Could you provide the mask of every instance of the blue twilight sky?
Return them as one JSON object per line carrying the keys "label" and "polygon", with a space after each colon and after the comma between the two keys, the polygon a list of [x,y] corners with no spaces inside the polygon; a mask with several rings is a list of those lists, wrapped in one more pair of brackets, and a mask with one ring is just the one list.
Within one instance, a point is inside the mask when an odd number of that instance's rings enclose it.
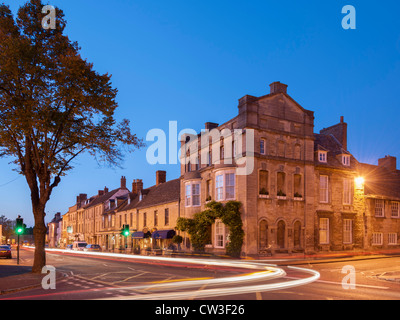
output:
{"label": "blue twilight sky", "polygon": [[[263,0],[241,1],[231,0],[203,1],[163,0],[52,0],[47,3],[63,9],[68,23],[66,33],[82,47],[82,56],[92,63],[98,72],[112,74],[113,85],[119,89],[117,119],[129,118],[134,131],[143,139],[151,128],[160,128],[168,132],[168,121],[178,121],[178,129],[191,128],[199,131],[207,121],[222,123],[237,115],[238,99],[247,94],[259,96],[269,93],[269,84],[277,80],[289,84],[288,93],[305,108],[315,112],[315,131],[337,123],[343,114],[348,125],[349,150],[360,161],[377,164],[377,159],[389,154],[400,158],[400,111],[400,5],[399,1],[340,0],[277,1]],[[149,165],[146,160],[146,147],[140,151],[126,156],[122,169],[101,168],[88,156],[81,156],[75,163],[75,167],[55,190],[47,207],[47,223],[58,210],[63,214],[74,204],[77,194],[86,193],[90,196],[106,186],[111,190],[119,186],[120,176],[127,176],[128,188],[135,177],[143,179],[145,187],[155,184],[155,170],[167,170],[167,180],[179,177],[178,165]],[[20,213],[29,225],[33,225],[29,191],[24,178],[17,176],[6,158],[0,161],[0,213],[13,220]],[[342,25],[342,7],[350,4],[356,8],[356,30],[343,30]],[[23,0],[5,0],[15,14]]]}

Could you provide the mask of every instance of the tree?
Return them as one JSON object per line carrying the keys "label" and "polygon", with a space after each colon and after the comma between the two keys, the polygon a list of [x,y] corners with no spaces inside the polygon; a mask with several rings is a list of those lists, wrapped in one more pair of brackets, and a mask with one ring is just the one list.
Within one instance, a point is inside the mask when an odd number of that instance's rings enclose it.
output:
{"label": "tree", "polygon": [[66,26],[63,11],[56,7],[56,29],[44,29],[41,22],[46,15],[42,13],[43,3],[39,0],[31,0],[19,8],[15,21],[9,6],[0,4],[0,156],[12,157],[16,170],[25,177],[30,190],[32,207],[35,223],[34,227],[35,247],[33,273],[40,273],[46,261],[44,247],[46,230],[45,219],[45,208],[54,188],[58,186],[63,176],[73,168],[71,161],[85,151],[96,158],[98,163],[119,166],[123,158],[122,145],[130,152],[142,146],[142,140],[131,132],[129,121],[125,119],[118,123],[114,117],[114,112],[118,105],[116,101],[117,89],[113,88],[110,74],[100,74],[93,70],[93,65],[80,56],[78,43],[72,41],[63,33]]}

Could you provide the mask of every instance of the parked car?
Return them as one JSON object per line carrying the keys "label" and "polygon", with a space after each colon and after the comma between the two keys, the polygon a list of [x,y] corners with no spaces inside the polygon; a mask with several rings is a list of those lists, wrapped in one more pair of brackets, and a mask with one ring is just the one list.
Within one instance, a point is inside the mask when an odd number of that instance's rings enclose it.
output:
{"label": "parked car", "polygon": [[82,251],[86,248],[87,244],[86,242],[80,241],[77,241],[73,242],[72,246],[72,250],[78,251]]}
{"label": "parked car", "polygon": [[101,251],[101,247],[99,245],[95,244],[88,244],[84,250],[85,251],[95,251],[99,252]]}
{"label": "parked car", "polygon": [[66,247],[67,250],[72,250],[73,245],[72,244],[68,244]]}
{"label": "parked car", "polygon": [[11,248],[7,245],[1,245],[0,248],[0,257],[4,257],[8,259],[11,259],[12,257]]}

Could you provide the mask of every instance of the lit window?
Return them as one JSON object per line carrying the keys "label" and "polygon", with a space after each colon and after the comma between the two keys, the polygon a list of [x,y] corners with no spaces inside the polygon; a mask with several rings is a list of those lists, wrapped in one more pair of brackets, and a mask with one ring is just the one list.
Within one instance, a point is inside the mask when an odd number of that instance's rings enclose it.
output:
{"label": "lit window", "polygon": [[320,218],[319,221],[320,228],[319,231],[319,243],[322,244],[329,244],[329,218]]}
{"label": "lit window", "polygon": [[229,238],[229,233],[226,227],[222,222],[222,221],[218,219],[216,220],[215,221],[214,229],[215,233],[214,241],[214,247],[219,248],[225,248],[227,242]]}
{"label": "lit window", "polygon": [[325,151],[318,151],[318,161],[322,163],[327,163],[327,152]]}

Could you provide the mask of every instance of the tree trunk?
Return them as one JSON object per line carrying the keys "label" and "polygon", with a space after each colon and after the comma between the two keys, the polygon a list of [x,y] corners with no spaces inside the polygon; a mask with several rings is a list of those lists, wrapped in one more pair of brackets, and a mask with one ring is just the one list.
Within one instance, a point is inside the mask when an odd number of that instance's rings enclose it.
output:
{"label": "tree trunk", "polygon": [[44,210],[34,209],[35,225],[33,230],[35,246],[34,259],[32,270],[33,273],[41,273],[43,268],[46,264],[45,241],[46,232],[47,230],[44,219],[45,215]]}

